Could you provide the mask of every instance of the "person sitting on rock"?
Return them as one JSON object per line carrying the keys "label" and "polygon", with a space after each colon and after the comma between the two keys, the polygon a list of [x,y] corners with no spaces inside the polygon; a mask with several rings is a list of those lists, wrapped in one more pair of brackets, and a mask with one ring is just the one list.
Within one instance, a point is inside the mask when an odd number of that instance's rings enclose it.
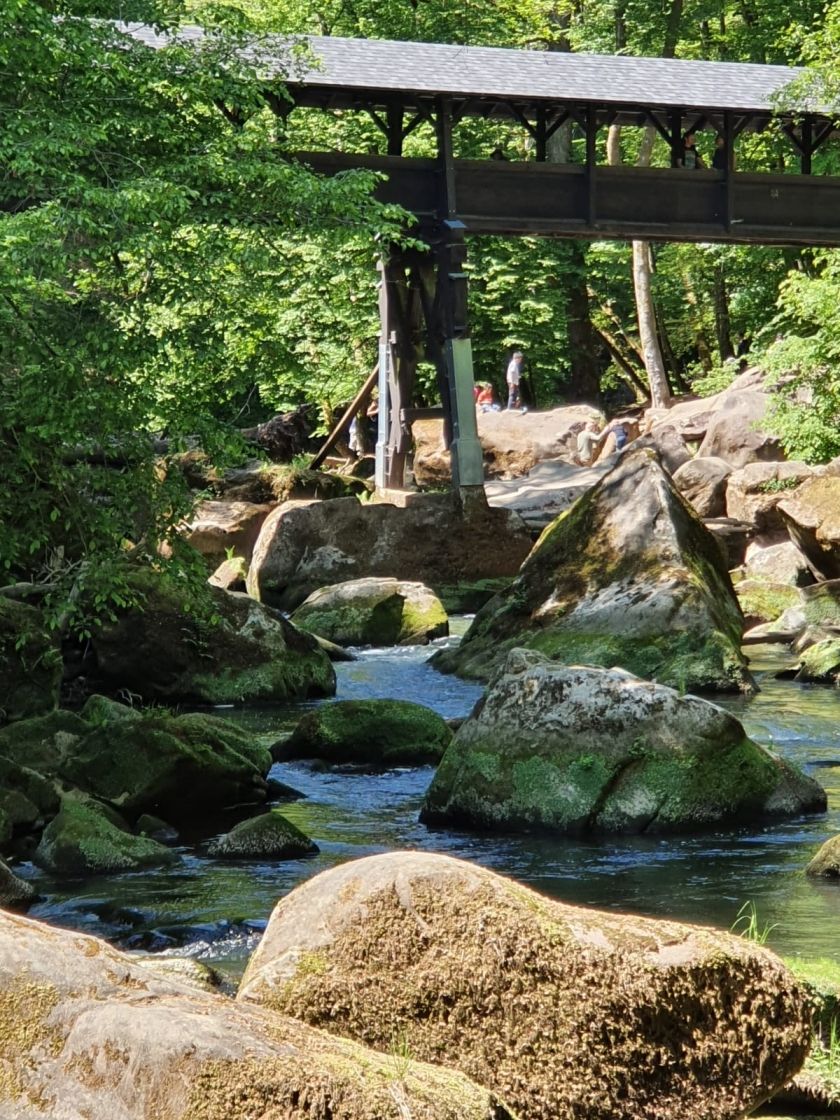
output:
{"label": "person sitting on rock", "polygon": [[618,452],[622,451],[628,442],[628,432],[625,423],[619,420],[613,420],[605,429],[601,436],[604,441],[603,447],[597,461],[599,462]]}
{"label": "person sitting on rock", "polygon": [[475,402],[477,407],[481,412],[496,411],[500,411],[500,405],[495,402],[493,388],[489,382],[477,384],[478,391]]}

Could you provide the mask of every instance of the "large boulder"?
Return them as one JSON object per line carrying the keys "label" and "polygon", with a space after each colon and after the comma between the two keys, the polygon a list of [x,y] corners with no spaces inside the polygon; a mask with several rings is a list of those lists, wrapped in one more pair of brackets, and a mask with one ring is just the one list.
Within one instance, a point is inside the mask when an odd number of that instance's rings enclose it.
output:
{"label": "large boulder", "polygon": [[691,455],[684,439],[675,427],[662,425],[652,432],[634,439],[627,449],[638,450],[649,448],[655,451],[662,465],[671,475],[675,475],[677,471],[691,461]]}
{"label": "large boulder", "polygon": [[737,1120],[764,1101],[800,1067],[810,1045],[810,1006],[804,990],[775,955],[741,938],[709,929],[564,905],[477,866],[432,853],[398,852],[346,863],[309,880],[280,901],[243,978],[237,1000],[260,1003],[386,1051],[401,1036],[412,1054],[451,1065],[505,1096],[526,1120],[640,1120],[641,1116],[663,1120]]}
{"label": "large boulder", "polygon": [[369,576],[389,577],[420,582],[434,588],[479,579],[489,579],[514,575],[531,548],[530,534],[517,514],[489,507],[483,495],[415,494],[404,508],[385,503],[362,504],[352,498],[321,502],[292,502],[283,504],[267,518],[257,543],[248,575],[249,594],[283,610],[294,610],[313,592],[328,585]]}
{"label": "large boulder", "polygon": [[311,637],[247,597],[209,586],[207,606],[199,611],[180,587],[150,572],[137,572],[131,583],[141,602],[123,611],[115,621],[103,622],[90,639],[96,656],[98,684],[107,689],[128,689],[146,700],[190,701],[214,704],[283,700],[332,695],[335,690],[335,675],[328,657]]}
{"label": "large boulder", "polygon": [[806,558],[799,548],[789,539],[776,539],[772,538],[755,538],[747,546],[744,561],[744,573],[747,578],[797,587],[806,586],[814,581]]}
{"label": "large boulder", "polygon": [[422,705],[407,701],[379,699],[375,700],[343,701],[327,704],[303,716],[290,737],[277,743],[271,750],[276,761],[301,758],[319,758],[334,764],[359,763],[380,766],[421,765],[438,763],[452,738],[452,732],[441,716]]}
{"label": "large boulder", "polygon": [[799,681],[823,683],[838,683],[840,679],[840,638],[824,638],[813,643],[801,652],[799,664],[796,668],[795,679]]}
{"label": "large boulder", "polygon": [[835,879],[840,878],[840,834],[835,834],[822,845],[806,867],[806,874],[812,877]]}
{"label": "large boulder", "polygon": [[0,723],[18,720],[48,712],[57,706],[62,673],[62,661],[57,634],[48,633],[41,610],[0,595]]}
{"label": "large boulder", "polygon": [[24,720],[0,730],[0,755],[22,767],[33,770],[43,775],[60,776],[62,763],[68,751],[90,732],[91,726],[87,721],[74,713],[62,709],[46,715]]}
{"label": "large boulder", "polygon": [[532,651],[514,651],[484,700],[458,730],[439,767],[425,798],[421,819],[430,824],[451,823],[501,830],[538,828],[573,834],[589,832],[656,833],[700,829],[721,823],[825,810],[826,794],[818,784],[748,737],[736,717],[697,696],[686,696],[618,670],[561,667]]}
{"label": "large boulder", "polygon": [[74,786],[118,806],[131,820],[143,813],[153,813],[174,824],[210,819],[227,807],[261,804],[267,797],[266,777],[271,764],[270,753],[247,733],[223,719],[195,714],[177,716],[153,711],[138,721],[113,721],[92,729],[84,738],[68,746],[57,771]]}
{"label": "large boulder", "polygon": [[178,862],[178,854],[152,839],[133,835],[118,815],[91,799],[67,796],[63,799],[60,812],[46,827],[33,858],[38,865],[57,875],[72,877],[133,871],[146,867],[161,866]]}
{"label": "large boulder", "polygon": [[754,524],[759,534],[784,530],[785,524],[782,515],[777,508],[780,502],[798,488],[800,484],[813,475],[813,469],[803,462],[751,462],[733,472],[728,480],[726,492],[726,508],[728,516]]}
{"label": "large boulder", "polygon": [[242,557],[245,561],[249,560],[263,522],[271,509],[271,505],[237,501],[223,501],[216,500],[199,503],[184,531],[188,543],[204,556],[209,565],[216,569],[228,556]]}
{"label": "large boulder", "polygon": [[213,858],[275,860],[282,860],[300,858],[317,853],[319,849],[313,841],[283,816],[280,811],[273,809],[268,812],[241,822],[227,833],[212,841],[208,847],[208,855]]}
{"label": "large boulder", "polygon": [[743,579],[735,585],[736,594],[748,629],[760,624],[777,621],[789,610],[798,608],[802,605],[798,589],[786,583],[773,583],[761,580]]}
{"label": "large boulder", "polygon": [[385,646],[415,644],[426,644],[431,640],[448,635],[449,629],[446,611],[437,596],[424,584],[379,577],[368,577],[332,585],[313,592],[297,609],[292,616],[292,622],[301,629],[343,646]]}
{"label": "large boulder", "polygon": [[512,585],[480,609],[458,649],[438,652],[433,661],[440,669],[486,680],[500,667],[508,650],[515,646],[534,648],[567,664],[615,665],[685,690],[735,691],[752,687],[740,645],[743,620],[719,547],[676,490],[651,450],[624,453],[614,469],[546,529]]}
{"label": "large boulder", "polygon": [[745,388],[737,391],[733,388],[715,404],[715,408],[709,418],[705,436],[698,450],[698,457],[714,457],[722,459],[735,468],[757,461],[779,461],[785,458],[779,438],[766,429],[766,419],[771,400],[770,394],[759,388]]}
{"label": "large boulder", "polygon": [[727,481],[732,471],[732,467],[721,459],[712,457],[706,458],[698,457],[685,462],[672,472],[675,485],[701,518],[715,518],[724,516],[726,512],[726,491]]}
{"label": "large boulder", "polygon": [[7,914],[0,915],[0,1112],[11,1120],[52,1120],[90,1117],[99,1120],[270,1120],[399,1120],[517,1120],[492,1091],[479,1087],[455,1070],[425,1065],[387,1046],[382,1054],[258,1007],[249,1006],[156,973],[142,962],[96,939]]}
{"label": "large boulder", "polygon": [[791,537],[805,555],[814,574],[819,579],[840,579],[840,475],[827,474],[806,480],[794,493],[782,498],[778,505],[778,510],[784,518]]}

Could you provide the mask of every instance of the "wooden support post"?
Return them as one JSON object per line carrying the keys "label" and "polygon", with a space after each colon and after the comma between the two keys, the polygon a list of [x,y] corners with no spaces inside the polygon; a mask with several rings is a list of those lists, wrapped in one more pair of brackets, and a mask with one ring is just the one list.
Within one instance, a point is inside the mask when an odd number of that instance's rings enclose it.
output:
{"label": "wooden support post", "polygon": [[539,162],[545,162],[547,157],[547,111],[543,108],[537,109],[535,142],[536,144],[536,160]]}
{"label": "wooden support post", "polygon": [[403,124],[403,107],[397,104],[390,104],[387,109],[387,155],[401,156],[403,152],[404,129]]}
{"label": "wooden support post", "polygon": [[387,486],[388,466],[387,457],[390,429],[389,373],[392,360],[392,345],[390,335],[390,295],[386,277],[386,261],[381,257],[378,266],[380,274],[379,291],[379,303],[380,325],[378,370],[379,387],[378,400],[378,427],[375,451],[375,486],[377,490],[384,490]]}
{"label": "wooden support post", "polygon": [[726,230],[730,230],[735,219],[734,206],[734,171],[735,167],[734,148],[735,134],[732,113],[726,110],[723,119],[724,150],[726,155],[726,161],[724,173],[724,200],[723,217]]}
{"label": "wooden support post", "polygon": [[671,160],[671,167],[678,167],[682,165],[684,150],[682,136],[682,117],[680,112],[672,112],[669,116],[670,128]]}
{"label": "wooden support post", "polygon": [[443,352],[449,391],[449,409],[452,440],[450,447],[453,488],[483,486],[483,456],[478,438],[475,412],[473,367],[468,322],[465,228],[457,216],[456,186],[452,137],[452,120],[451,103],[442,97],[438,104],[438,158],[441,165],[442,192],[439,203],[442,236],[437,250],[439,327],[443,332]]}
{"label": "wooden support post", "polygon": [[801,173],[809,176],[812,172],[812,157],[814,148],[813,137],[813,120],[811,116],[806,116],[803,122],[802,129],[802,136]]}
{"label": "wooden support post", "polygon": [[595,227],[597,223],[597,146],[598,125],[597,110],[591,106],[586,112],[586,165],[587,187],[587,224],[591,227]]}

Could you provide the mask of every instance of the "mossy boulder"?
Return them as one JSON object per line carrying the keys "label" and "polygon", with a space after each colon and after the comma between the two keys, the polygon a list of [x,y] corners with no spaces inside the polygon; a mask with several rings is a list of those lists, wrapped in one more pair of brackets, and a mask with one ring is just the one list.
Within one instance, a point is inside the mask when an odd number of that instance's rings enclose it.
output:
{"label": "mossy boulder", "polygon": [[79,716],[68,711],[58,710],[47,715],[28,719],[0,729],[0,754],[19,765],[34,770],[43,775],[56,776],[60,774],[63,760],[67,752],[91,731],[90,725]]}
{"label": "mossy boulder", "polygon": [[537,828],[572,834],[592,832],[651,833],[694,830],[722,823],[826,810],[826,794],[815,781],[748,738],[741,723],[728,712],[696,696],[682,696],[672,689],[639,679],[623,671],[559,666],[532,651],[514,651],[484,700],[458,730],[437,771],[425,799],[421,818],[428,823],[455,823],[502,830]]}
{"label": "mossy boulder", "polygon": [[95,728],[73,746],[62,761],[62,773],[71,784],[119,807],[131,820],[143,813],[152,813],[175,825],[212,819],[221,809],[236,806],[258,805],[266,799],[266,776],[271,764],[270,753],[248,733],[220,718],[193,714],[177,716],[153,711],[139,720],[119,720]]}
{"label": "mossy boulder", "polygon": [[55,874],[71,876],[83,876],[137,870],[144,867],[168,865],[179,861],[177,853],[153,840],[133,835],[119,817],[91,799],[67,796],[62,801],[60,812],[45,829],[33,858],[38,865]]}
{"label": "mossy boulder", "polygon": [[796,587],[786,584],[773,583],[752,579],[745,579],[735,585],[736,595],[747,625],[751,626],[775,621],[781,617],[787,609],[800,607],[800,593]]}
{"label": "mossy boulder", "polygon": [[393,700],[365,700],[361,701],[342,701],[326,704],[304,715],[290,737],[278,742],[271,750],[276,761],[300,758],[319,758],[334,764],[357,763],[379,766],[424,765],[438,763],[452,738],[452,732],[441,716],[424,706],[407,701]]}
{"label": "mossy boulder", "polygon": [[824,638],[802,651],[796,673],[795,680],[828,683],[837,683],[840,678],[840,639],[834,638]]}
{"label": "mossy boulder", "polygon": [[747,1115],[798,1070],[810,1046],[810,1007],[805,993],[777,956],[745,939],[711,929],[568,906],[475,865],[432,853],[396,852],[342,864],[300,885],[278,903],[240,986],[237,1001],[255,1002],[387,1052],[399,1038],[413,1055],[451,1065],[507,1098],[526,1120],[638,1120],[734,1119]]}
{"label": "mossy boulder", "polygon": [[674,486],[652,452],[645,449],[626,453],[615,467],[546,529],[509,588],[480,609],[459,647],[437,653],[432,662],[440,669],[479,679],[491,679],[513,646],[533,648],[565,664],[616,666],[686,691],[748,691],[754,686],[739,645],[744,620],[717,543]]}
{"label": "mossy boulder", "polygon": [[105,696],[94,694],[88,697],[79,714],[87,722],[98,726],[108,722],[123,720],[129,720],[142,718],[142,713],[140,709],[134,708]]}
{"label": "mossy boulder", "polygon": [[56,814],[59,806],[59,795],[54,783],[35,771],[20,765],[0,754],[0,809],[14,831],[28,831]]}
{"label": "mossy boulder", "polygon": [[105,1120],[257,1120],[399,1120],[517,1120],[494,1092],[478,1085],[456,1070],[427,1065],[386,1046],[384,1054],[327,1034],[294,1019],[197,989],[191,982],[159,975],[145,963],[97,939],[0,912],[0,1034],[1,1040],[0,1113],[28,1120],[56,1120],[57,1115]]}
{"label": "mossy boulder", "polygon": [[117,620],[101,624],[91,639],[96,656],[98,684],[106,690],[125,687],[146,700],[191,701],[215,704],[255,701],[280,701],[333,695],[336,679],[329,659],[310,635],[303,633],[277,613],[244,596],[208,586],[208,602],[198,607],[176,583],[150,571],[138,571],[131,579],[132,591],[141,598],[138,605],[124,611]]}
{"label": "mossy boulder", "polygon": [[0,596],[0,724],[19,720],[51,711],[57,706],[62,675],[62,660],[57,635],[48,633],[41,611],[35,607]]}
{"label": "mossy boulder", "polygon": [[242,822],[208,846],[208,855],[214,858],[249,859],[275,859],[279,860],[299,858],[317,853],[319,849],[315,843],[282,815],[278,810],[273,809],[266,813]]}
{"label": "mossy boulder", "polygon": [[292,621],[302,629],[341,645],[387,646],[413,644],[427,644],[430,640],[448,635],[448,618],[441,602],[429,588],[422,584],[386,578],[369,577],[344,582],[318,589],[305,600],[292,616]]}

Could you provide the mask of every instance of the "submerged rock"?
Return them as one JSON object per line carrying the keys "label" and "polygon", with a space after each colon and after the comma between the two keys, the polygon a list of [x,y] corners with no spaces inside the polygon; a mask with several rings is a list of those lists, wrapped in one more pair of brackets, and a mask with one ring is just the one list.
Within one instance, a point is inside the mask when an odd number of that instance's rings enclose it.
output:
{"label": "submerged rock", "polygon": [[216,704],[256,701],[275,701],[332,695],[335,690],[335,676],[329,659],[312,637],[247,597],[209,586],[210,611],[197,615],[182,589],[150,572],[140,571],[133,577],[132,588],[144,598],[141,604],[125,611],[115,622],[104,623],[90,639],[96,654],[99,680],[107,687],[130,689],[145,700],[187,700]]}
{"label": "submerged rock", "polygon": [[18,720],[48,712],[57,706],[62,673],[62,661],[57,634],[48,633],[41,611],[32,606],[0,596],[0,724]]}
{"label": "submerged rock", "polygon": [[459,647],[436,654],[433,662],[438,668],[485,680],[494,675],[513,646],[534,648],[566,664],[616,665],[677,688],[698,691],[736,691],[753,687],[740,646],[743,618],[727,571],[714,539],[694,515],[650,451],[625,452],[615,468],[546,529],[512,585],[479,611]]}
{"label": "submerged rock", "polygon": [[443,718],[430,709],[412,702],[396,700],[363,700],[359,701],[341,701],[324,705],[304,715],[290,737],[277,743],[271,750],[275,761],[299,758],[319,758],[335,764],[358,763],[380,766],[424,765],[439,762],[453,735]]}
{"label": "submerged rock", "polygon": [[338,1039],[295,1020],[195,989],[191,984],[158,976],[146,965],[96,939],[7,914],[0,914],[0,1035],[3,1039],[0,1095],[5,1113],[31,1120],[55,1120],[58,1101],[62,1116],[128,1120],[244,1120],[248,1118],[303,1120],[517,1120],[493,1092],[477,1085],[455,1070],[425,1065],[399,1053],[377,1053],[350,1041]]}
{"label": "submerged rock", "polygon": [[319,849],[315,843],[282,815],[278,810],[273,809],[266,813],[239,823],[231,831],[215,840],[208,846],[208,855],[214,858],[253,859],[294,859],[317,853]]}
{"label": "submerged rock", "polygon": [[91,799],[67,796],[63,799],[60,811],[45,829],[33,858],[36,863],[54,874],[80,876],[130,871],[179,862],[179,856],[170,849],[150,839],[133,835],[117,814]]}
{"label": "submerged rock", "polygon": [[448,635],[449,630],[447,614],[437,596],[424,584],[385,578],[368,577],[344,582],[321,588],[311,594],[292,615],[292,622],[303,630],[342,646],[387,646],[413,644],[425,644],[434,639]]}
{"label": "submerged rock", "polygon": [[398,852],[345,863],[310,880],[280,900],[243,979],[237,1000],[259,1003],[385,1051],[400,1037],[413,1055],[447,1063],[504,1095],[526,1120],[639,1120],[642,1116],[663,1120],[734,1120],[750,1112],[798,1071],[810,1044],[810,1005],[803,989],[773,953],[733,935],[699,927],[566,906],[482,868],[437,854]]}
{"label": "submerged rock", "polygon": [[481,705],[458,730],[437,771],[425,799],[421,818],[428,823],[451,822],[501,830],[539,828],[566,833],[683,831],[765,816],[772,817],[826,809],[826,794],[817,783],[748,737],[736,717],[697,696],[685,696],[622,671],[560,666],[531,651],[514,651]]}

